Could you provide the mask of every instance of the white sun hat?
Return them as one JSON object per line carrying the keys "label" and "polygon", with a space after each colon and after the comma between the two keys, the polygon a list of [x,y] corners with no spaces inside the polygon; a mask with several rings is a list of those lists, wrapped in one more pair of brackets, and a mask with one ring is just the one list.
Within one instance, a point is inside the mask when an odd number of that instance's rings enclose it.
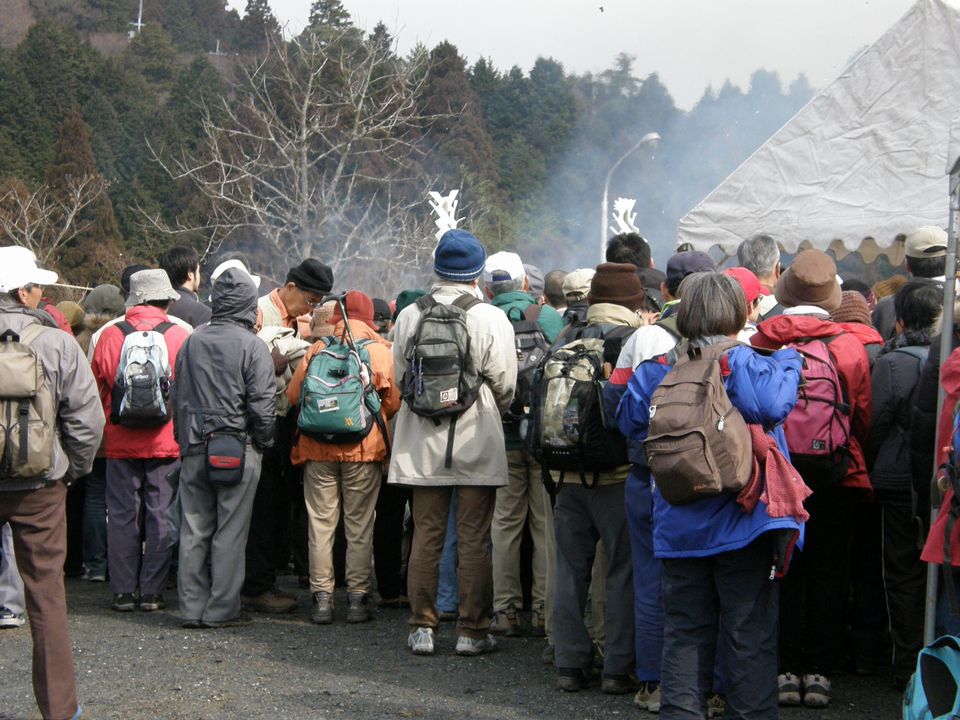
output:
{"label": "white sun hat", "polygon": [[31,284],[44,285],[55,283],[59,277],[56,272],[40,269],[37,265],[34,253],[27,248],[19,246],[0,247],[0,292],[8,292]]}

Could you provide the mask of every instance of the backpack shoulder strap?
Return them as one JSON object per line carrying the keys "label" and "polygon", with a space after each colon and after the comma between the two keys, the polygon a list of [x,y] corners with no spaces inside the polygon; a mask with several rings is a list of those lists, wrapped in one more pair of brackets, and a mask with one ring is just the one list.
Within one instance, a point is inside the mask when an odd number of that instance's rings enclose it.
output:
{"label": "backpack shoulder strap", "polygon": [[523,314],[524,319],[529,322],[539,322],[540,317],[542,312],[543,306],[536,303],[533,303],[527,307]]}
{"label": "backpack shoulder strap", "polygon": [[37,322],[38,323],[32,323],[23,328],[24,329],[19,333],[20,343],[30,346],[33,340],[40,336],[46,328],[41,323]]}
{"label": "backpack shoulder strap", "polygon": [[471,294],[465,293],[459,296],[452,304],[467,313],[474,306],[481,304],[480,300]]}
{"label": "backpack shoulder strap", "polygon": [[166,331],[175,326],[174,322],[165,321],[160,323],[153,328],[153,331],[157,332],[162,335],[164,335]]}
{"label": "backpack shoulder strap", "polygon": [[437,300],[430,294],[422,296],[415,301],[415,304],[422,313],[437,305]]}
{"label": "backpack shoulder strap", "polygon": [[121,330],[124,336],[125,337],[137,331],[136,329],[131,323],[124,319],[116,323],[116,327]]}

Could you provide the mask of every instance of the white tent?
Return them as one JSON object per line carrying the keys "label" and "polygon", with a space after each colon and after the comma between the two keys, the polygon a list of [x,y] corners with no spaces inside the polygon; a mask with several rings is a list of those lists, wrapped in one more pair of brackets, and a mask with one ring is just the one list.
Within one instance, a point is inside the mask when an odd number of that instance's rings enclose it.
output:
{"label": "white tent", "polygon": [[702,251],[717,246],[732,255],[741,241],[761,231],[773,235],[789,253],[808,246],[834,250],[839,257],[858,250],[868,262],[885,252],[895,264],[902,260],[902,243],[893,243],[896,235],[926,224],[947,225],[948,178],[944,175],[951,122],[960,107],[960,12],[939,0],[919,0],[911,10],[679,222],[679,242],[689,242]]}

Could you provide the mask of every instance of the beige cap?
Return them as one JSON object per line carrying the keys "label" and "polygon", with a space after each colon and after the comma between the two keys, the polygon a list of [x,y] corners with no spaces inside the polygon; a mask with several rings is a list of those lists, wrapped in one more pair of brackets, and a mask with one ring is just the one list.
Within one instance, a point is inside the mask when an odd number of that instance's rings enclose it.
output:
{"label": "beige cap", "polygon": [[130,292],[124,305],[129,308],[152,301],[177,300],[181,297],[173,288],[166,271],[159,269],[147,269],[135,273],[131,276],[130,285]]}
{"label": "beige cap", "polygon": [[914,258],[941,257],[946,255],[947,247],[947,233],[941,228],[937,226],[922,226],[910,233],[905,239],[905,256]]}
{"label": "beige cap", "polygon": [[563,292],[566,300],[570,301],[585,300],[590,290],[591,283],[596,270],[590,268],[581,268],[568,273],[565,278],[562,287]]}

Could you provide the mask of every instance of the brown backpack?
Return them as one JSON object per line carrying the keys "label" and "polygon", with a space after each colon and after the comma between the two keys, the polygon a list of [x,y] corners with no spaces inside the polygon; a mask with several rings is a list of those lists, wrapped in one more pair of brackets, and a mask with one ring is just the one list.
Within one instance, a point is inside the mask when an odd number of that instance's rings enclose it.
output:
{"label": "brown backpack", "polygon": [[663,379],[651,398],[648,436],[643,445],[651,473],[662,496],[672,505],[682,505],[729,490],[738,492],[748,483],[752,470],[752,443],[749,430],[741,414],[730,402],[721,373],[720,357],[738,343],[731,341],[703,347],[684,347],[679,350],[680,356],[673,368]]}

